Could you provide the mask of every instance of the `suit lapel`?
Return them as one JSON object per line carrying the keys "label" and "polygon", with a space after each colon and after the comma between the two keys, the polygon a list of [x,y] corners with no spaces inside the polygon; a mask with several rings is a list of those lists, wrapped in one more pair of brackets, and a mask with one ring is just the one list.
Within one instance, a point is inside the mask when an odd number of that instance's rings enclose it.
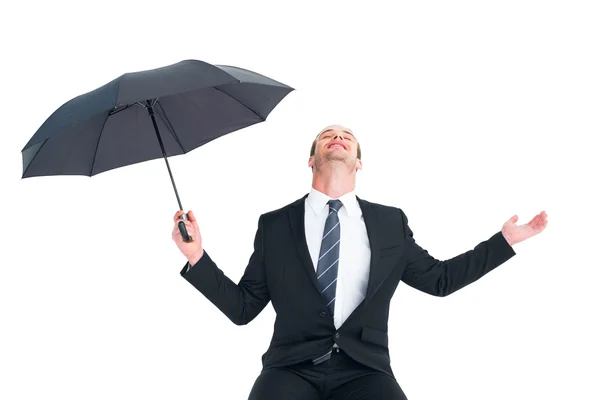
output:
{"label": "suit lapel", "polygon": [[[380,223],[379,218],[374,208],[367,202],[356,196],[361,208],[365,224],[370,245],[371,256],[370,257],[370,271],[369,278],[365,300],[362,302],[365,303],[372,297],[394,268],[394,264],[383,264],[379,263],[380,253],[379,227]],[[303,265],[311,281],[320,294],[320,288],[316,277],[315,268],[312,262],[307,244],[305,230],[305,201],[307,194],[292,204],[288,213],[294,244]]]}
{"label": "suit lapel", "polygon": [[370,273],[368,283],[366,295],[364,303],[368,302],[373,296],[392,272],[397,265],[391,262],[380,263],[381,236],[384,228],[382,225],[385,221],[385,216],[378,215],[376,210],[370,203],[358,198],[363,214],[371,249]]}
{"label": "suit lapel", "polygon": [[288,214],[294,243],[299,256],[306,271],[316,289],[320,293],[321,289],[317,280],[315,270],[309,251],[306,239],[305,228],[305,200],[309,194],[307,194],[292,204]]}
{"label": "suit lapel", "polygon": [[357,199],[361,208],[366,228],[369,241],[371,254],[370,259],[370,270],[365,302],[369,300],[376,288],[378,288],[382,282],[383,274],[380,270],[378,261],[379,259],[380,248],[377,229],[378,226],[377,221],[377,216],[375,210],[371,207],[369,203],[357,197]]}

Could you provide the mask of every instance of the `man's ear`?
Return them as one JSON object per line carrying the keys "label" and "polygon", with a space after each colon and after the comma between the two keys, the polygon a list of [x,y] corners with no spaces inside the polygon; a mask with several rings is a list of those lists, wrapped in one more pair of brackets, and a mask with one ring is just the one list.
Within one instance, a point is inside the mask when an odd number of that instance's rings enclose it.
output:
{"label": "man's ear", "polygon": [[362,170],[362,161],[359,159],[357,159],[356,167],[356,171],[361,170]]}
{"label": "man's ear", "polygon": [[308,162],[308,167],[311,167],[311,169],[314,165],[314,156],[310,156],[312,157],[309,157]]}

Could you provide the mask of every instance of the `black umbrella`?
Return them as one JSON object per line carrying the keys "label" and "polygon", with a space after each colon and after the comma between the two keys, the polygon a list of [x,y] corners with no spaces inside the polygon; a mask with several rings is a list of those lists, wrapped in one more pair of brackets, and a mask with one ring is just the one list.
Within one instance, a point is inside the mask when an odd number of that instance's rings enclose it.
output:
{"label": "black umbrella", "polygon": [[[167,157],[186,153],[221,136],[263,121],[277,105],[293,88],[257,73],[236,67],[210,64],[195,60],[187,60],[172,65],[151,70],[125,74],[95,90],[72,99],[55,111],[41,126],[22,150],[23,168],[22,178],[55,175],[79,175],[92,176],[115,168],[164,157],[180,210],[183,210]],[[185,241],[189,241],[184,223],[180,221],[179,228]]]}

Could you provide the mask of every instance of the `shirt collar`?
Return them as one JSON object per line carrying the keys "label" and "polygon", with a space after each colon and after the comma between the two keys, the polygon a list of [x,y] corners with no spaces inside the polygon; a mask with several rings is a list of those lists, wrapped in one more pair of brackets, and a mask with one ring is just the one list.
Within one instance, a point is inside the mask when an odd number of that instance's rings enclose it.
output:
{"label": "shirt collar", "polygon": [[[327,206],[327,202],[332,198],[317,190],[312,187],[307,198],[309,204],[315,213],[315,214],[319,214]],[[348,216],[358,216],[362,214],[357,198],[354,191],[352,191],[343,195],[338,198],[342,203],[343,207],[346,209]]]}

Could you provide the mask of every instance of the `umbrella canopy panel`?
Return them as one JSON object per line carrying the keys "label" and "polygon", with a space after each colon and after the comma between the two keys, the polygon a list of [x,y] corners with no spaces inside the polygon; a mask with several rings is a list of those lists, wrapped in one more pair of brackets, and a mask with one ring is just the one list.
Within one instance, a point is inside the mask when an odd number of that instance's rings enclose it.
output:
{"label": "umbrella canopy panel", "polygon": [[183,154],[224,135],[265,120],[274,108],[293,88],[248,70],[229,66],[217,66],[194,60],[188,60],[174,65],[153,70],[125,74],[100,88],[80,96],[66,103],[47,119],[23,150],[23,178],[36,176],[57,175],[84,175],[91,176],[116,168],[163,157],[149,113],[147,100],[153,107],[167,157]]}

